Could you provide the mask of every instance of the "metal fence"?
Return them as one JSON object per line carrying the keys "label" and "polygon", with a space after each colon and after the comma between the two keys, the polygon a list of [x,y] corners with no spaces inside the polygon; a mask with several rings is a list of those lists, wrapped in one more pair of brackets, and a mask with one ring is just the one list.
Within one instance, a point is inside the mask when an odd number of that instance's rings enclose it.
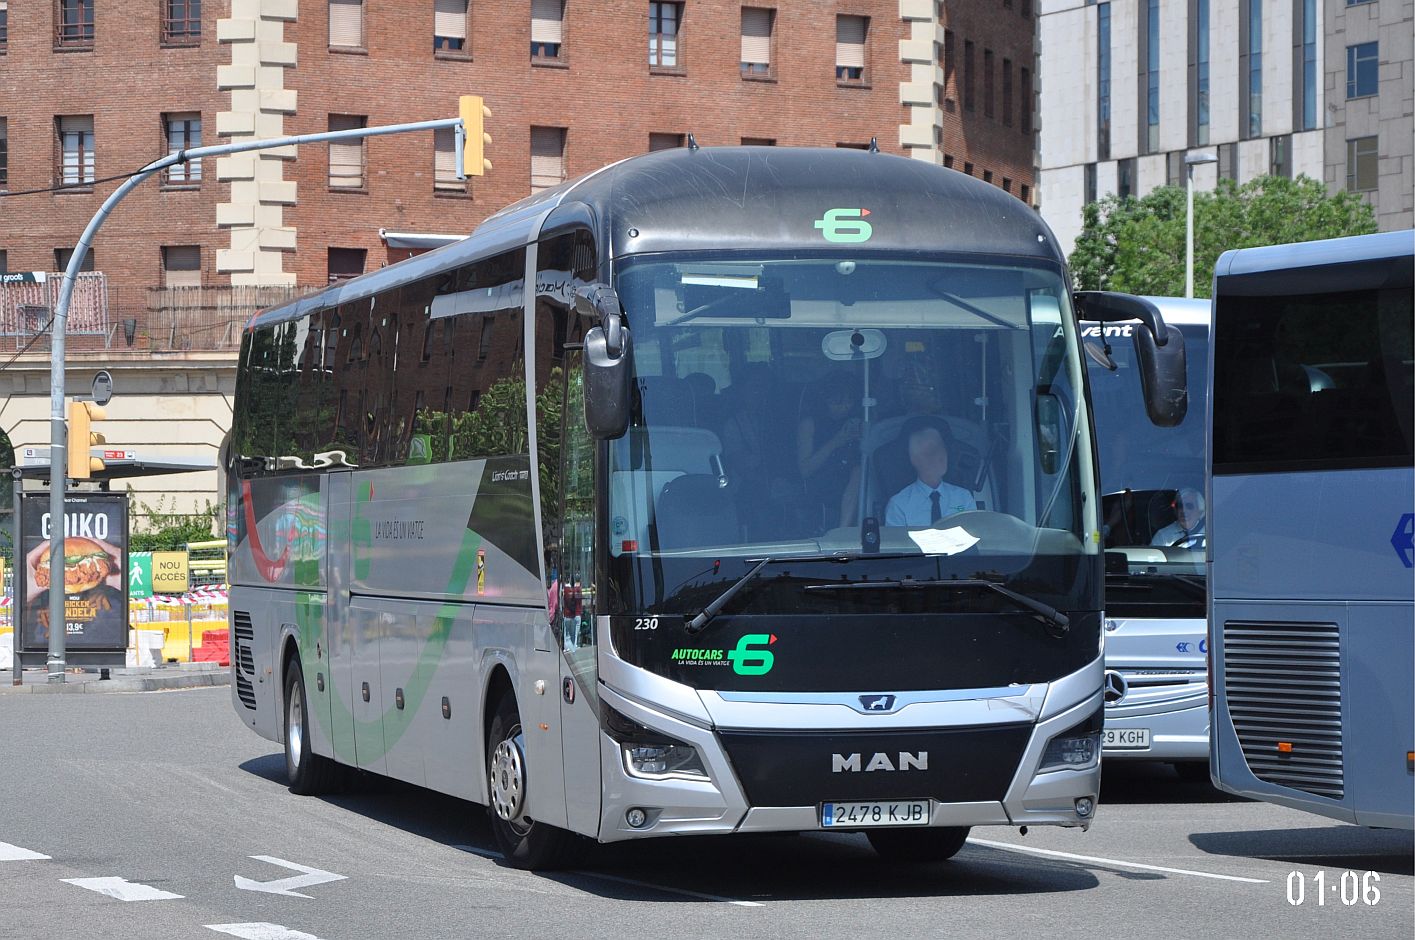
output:
{"label": "metal fence", "polygon": [[[67,329],[68,347],[74,350],[106,349],[164,352],[199,351],[237,351],[243,325],[257,312],[327,286],[309,287],[215,286],[146,288],[111,285],[103,272],[85,272],[78,277],[69,310]],[[0,348],[25,349],[40,352],[48,350],[48,325],[57,302],[63,273],[41,273],[36,275],[0,276]]]}

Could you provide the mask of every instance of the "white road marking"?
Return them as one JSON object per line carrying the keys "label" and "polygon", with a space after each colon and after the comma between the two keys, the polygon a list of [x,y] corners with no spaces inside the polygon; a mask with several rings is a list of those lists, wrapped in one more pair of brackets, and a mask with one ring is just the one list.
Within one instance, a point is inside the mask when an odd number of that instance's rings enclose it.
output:
{"label": "white road marking", "polygon": [[968,843],[1002,850],[1072,861],[1083,862],[1125,868],[1255,884],[1268,884],[1268,880],[1157,866],[1114,859],[1081,855],[1051,850],[1020,846],[1009,843],[969,838]]}
{"label": "white road marking", "polygon": [[38,860],[47,860],[51,857],[7,843],[0,842],[0,862],[7,861]]}
{"label": "white road marking", "polygon": [[[641,887],[664,893],[675,894],[745,907],[762,907],[763,903],[736,899],[704,893],[611,875],[593,871],[576,869],[565,873]],[[451,847],[495,861],[505,859],[503,854],[493,850],[487,850],[468,845],[455,845]]]}
{"label": "white road marking", "polygon": [[346,880],[345,876],[268,856],[249,856],[254,859],[305,873],[269,882],[260,882],[238,875],[234,876],[235,886],[240,889],[269,893],[293,897],[310,898],[310,896],[293,890],[339,880]]}
{"label": "white road marking", "polygon": [[123,901],[141,901],[181,899],[182,895],[164,891],[141,883],[132,883],[121,877],[100,877],[96,878],[60,879],[63,881]]}
{"label": "white road marking", "polygon": [[208,929],[246,940],[321,940],[314,935],[275,924],[260,922],[252,923],[205,925]]}

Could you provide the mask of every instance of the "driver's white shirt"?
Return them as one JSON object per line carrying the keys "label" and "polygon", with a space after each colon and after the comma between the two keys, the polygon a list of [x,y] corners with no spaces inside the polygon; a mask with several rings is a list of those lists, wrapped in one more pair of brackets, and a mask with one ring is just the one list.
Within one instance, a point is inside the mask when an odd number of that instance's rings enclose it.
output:
{"label": "driver's white shirt", "polygon": [[1204,523],[1202,519],[1197,526],[1192,529],[1186,529],[1177,522],[1158,530],[1152,540],[1151,545],[1158,547],[1198,548],[1203,546],[1205,542],[1204,531]]}
{"label": "driver's white shirt", "polygon": [[886,526],[931,526],[931,505],[930,494],[936,490],[940,495],[941,518],[957,513],[976,509],[976,503],[972,494],[961,487],[947,482],[941,482],[937,488],[932,488],[917,479],[889,499],[886,507],[885,522]]}

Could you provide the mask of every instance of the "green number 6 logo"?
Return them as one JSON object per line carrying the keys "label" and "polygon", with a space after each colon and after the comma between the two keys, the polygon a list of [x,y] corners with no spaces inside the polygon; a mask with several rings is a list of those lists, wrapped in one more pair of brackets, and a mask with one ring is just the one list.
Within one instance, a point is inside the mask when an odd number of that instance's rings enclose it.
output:
{"label": "green number 6 logo", "polygon": [[826,241],[834,243],[860,243],[869,240],[872,235],[872,225],[863,219],[871,213],[868,209],[845,208],[834,208],[825,212],[824,216],[814,222],[814,227],[821,229]]}
{"label": "green number 6 logo", "polygon": [[732,663],[734,672],[740,675],[756,676],[768,673],[774,666],[774,653],[769,650],[753,648],[758,646],[769,645],[776,641],[776,636],[769,634],[747,634],[740,638],[735,648],[728,651],[727,656]]}

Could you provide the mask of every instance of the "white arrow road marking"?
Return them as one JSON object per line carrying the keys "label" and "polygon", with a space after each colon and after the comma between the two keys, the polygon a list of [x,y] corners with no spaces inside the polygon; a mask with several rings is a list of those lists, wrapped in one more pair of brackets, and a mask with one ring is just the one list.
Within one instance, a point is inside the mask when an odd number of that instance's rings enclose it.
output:
{"label": "white arrow road marking", "polygon": [[43,860],[50,859],[50,856],[45,855],[7,843],[0,842],[0,861]]}
{"label": "white arrow road marking", "polygon": [[282,925],[260,922],[253,923],[206,925],[208,929],[246,940],[321,940],[317,936],[300,931],[293,930]]}
{"label": "white arrow road marking", "polygon": [[124,901],[141,901],[175,899],[180,899],[184,896],[137,883],[132,883],[121,877],[101,877],[97,878],[62,879],[62,881]]}
{"label": "white arrow road marking", "polygon": [[239,875],[233,876],[236,888],[294,897],[308,898],[311,896],[292,890],[339,880],[346,880],[346,876],[329,872],[268,856],[249,856],[254,859],[305,873],[304,874],[268,882],[258,882]]}

